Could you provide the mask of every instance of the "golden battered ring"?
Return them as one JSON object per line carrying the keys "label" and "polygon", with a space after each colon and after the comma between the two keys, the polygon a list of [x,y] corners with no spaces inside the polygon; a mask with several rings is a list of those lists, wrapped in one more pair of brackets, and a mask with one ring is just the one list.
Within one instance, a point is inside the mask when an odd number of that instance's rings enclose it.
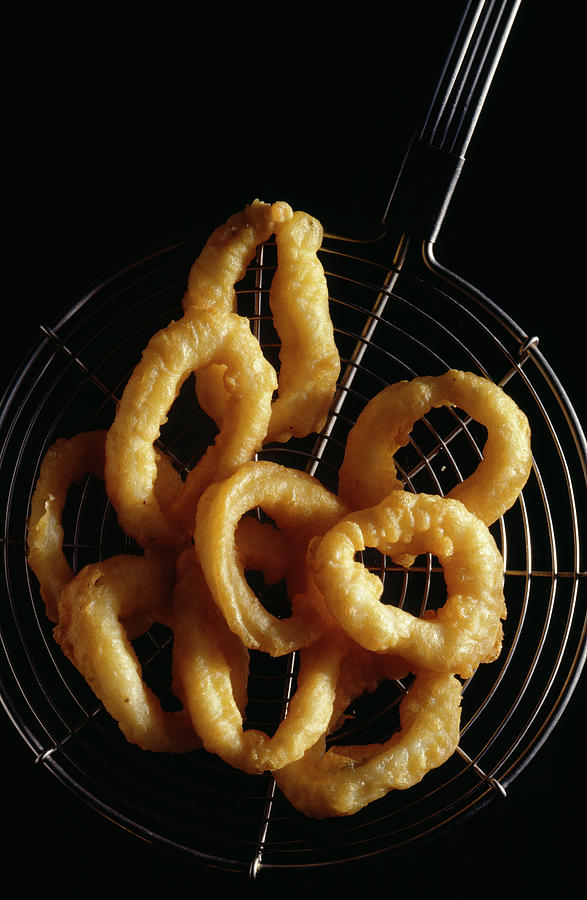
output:
{"label": "golden battered ring", "polygon": [[311,644],[327,627],[320,611],[301,594],[292,599],[292,616],[279,619],[265,609],[247,582],[242,559],[238,552],[235,536],[238,523],[249,511],[259,508],[274,520],[277,526],[290,540],[290,554],[295,562],[297,547],[305,547],[310,537],[323,533],[349,510],[316,479],[308,474],[268,461],[261,460],[246,463],[227,479],[212,485],[204,492],[198,504],[194,540],[197,556],[210,591],[232,630],[248,648],[265,651],[272,656],[282,655]]}
{"label": "golden battered ring", "polygon": [[27,561],[40,584],[40,594],[44,602],[47,616],[55,624],[58,620],[58,602],[61,591],[72,578],[74,574],[63,550],[64,536],[62,517],[69,489],[89,474],[103,479],[104,469],[104,454],[106,432],[101,430],[80,433],[69,439],[59,438],[52,444],[44,455],[31,501],[27,537]]}
{"label": "golden battered ring", "polygon": [[323,638],[301,650],[295,690],[287,705],[284,716],[271,736],[260,728],[245,728],[249,652],[230,629],[210,593],[193,551],[185,551],[193,560],[183,562],[174,592],[174,619],[175,623],[174,670],[177,679],[182,685],[182,697],[205,749],[242,771],[253,774],[280,768],[297,759],[316,742],[327,727],[332,715],[339,675],[339,664],[346,644]]}
{"label": "golden battered ring", "polygon": [[[503,559],[488,528],[459,501],[431,495],[394,491],[377,506],[352,513],[337,523],[321,537],[314,538],[309,544],[308,559],[317,585],[330,612],[353,639],[369,650],[380,653],[392,652],[401,656],[416,669],[454,673],[469,677],[480,663],[492,660],[499,654],[502,638],[501,620],[505,615]],[[415,556],[427,552],[434,554],[442,566],[448,595],[444,605],[435,613],[423,619],[395,606],[382,603],[383,583],[377,575],[370,572],[356,556],[368,546],[392,557]]]}
{"label": "golden battered ring", "polygon": [[[190,541],[197,502],[205,487],[215,480],[225,478],[243,463],[252,458],[264,440],[271,411],[271,399],[277,383],[274,370],[265,359],[246,319],[235,314],[214,309],[206,309],[193,316],[186,316],[164,328],[152,337],[129,378],[106,438],[105,473],[106,488],[123,530],[145,549],[180,547]],[[158,500],[155,486],[157,471],[154,443],[182,384],[189,375],[218,361],[227,366],[225,384],[231,395],[222,427],[215,440],[188,475],[178,494],[163,511]]]}
{"label": "golden battered ring", "polygon": [[[269,303],[275,329],[280,340],[278,387],[265,442],[285,442],[292,436],[303,437],[322,428],[333,398],[340,369],[340,360],[330,314],[328,289],[324,270],[318,256],[323,237],[323,228],[317,220],[305,212],[292,210],[286,203],[267,204],[256,201],[215,231],[192,266],[184,299],[184,311],[190,312],[214,305],[218,308],[236,310],[235,282],[242,278],[258,244],[275,232],[278,261],[270,288]],[[196,388],[200,404],[218,425],[223,421],[227,396],[223,383],[223,366],[211,366],[197,375]]]}
{"label": "golden battered ring", "polygon": [[446,495],[459,500],[489,526],[513,505],[528,478],[532,463],[529,423],[525,415],[503,389],[486,378],[467,372],[450,370],[440,376],[426,376],[389,385],[373,398],[363,410],[348,435],[343,462],[339,472],[339,493],[351,507],[357,509],[377,504],[388,492],[404,487],[397,476],[394,457],[399,448],[407,443],[414,423],[434,407],[457,406],[487,428],[487,438],[483,451],[483,458],[473,473]]}
{"label": "golden battered ring", "polygon": [[111,716],[116,720],[126,739],[144,749],[159,752],[185,752],[201,747],[201,741],[195,733],[190,716],[185,710],[170,712],[163,710],[159,699],[143,680],[140,664],[123,623],[125,619],[135,620],[146,617],[170,626],[171,599],[175,573],[175,559],[152,554],[147,556],[118,555],[83,568],[61,591],[58,608],[58,624],[54,630],[55,639],[65,654],[83,676]]}
{"label": "golden battered ring", "polygon": [[298,760],[274,773],[277,785],[293,806],[306,815],[319,819],[329,817],[353,815],[369,804],[384,796],[391,790],[404,790],[419,782],[430,770],[443,764],[457,749],[460,733],[460,707],[462,688],[457,678],[449,674],[420,672],[400,705],[401,730],[383,743],[346,746],[333,745],[326,749],[326,734]]}

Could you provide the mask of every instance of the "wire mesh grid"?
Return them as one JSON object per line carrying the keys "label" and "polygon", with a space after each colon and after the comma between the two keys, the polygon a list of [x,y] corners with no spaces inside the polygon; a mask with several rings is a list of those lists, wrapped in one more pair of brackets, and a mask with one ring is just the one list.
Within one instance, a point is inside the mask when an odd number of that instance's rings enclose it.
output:
{"label": "wire mesh grid", "polygon": [[[516,505],[491,528],[504,557],[507,612],[503,650],[497,662],[482,666],[464,685],[461,741],[454,757],[407,792],[395,791],[351,817],[318,822],[296,813],[268,776],[246,776],[201,750],[183,755],[150,754],[129,744],[56,644],[26,558],[26,518],[41,459],[55,438],[109,425],[126,380],[151,335],[180,314],[187,272],[201,244],[189,240],[139,262],[98,287],[53,327],[44,327],[41,339],[4,398],[1,426],[0,480],[5,501],[2,542],[5,597],[0,610],[0,685],[3,704],[37,760],[91,806],[135,834],[205,863],[257,876],[262,871],[339,864],[404,850],[454,825],[495,797],[505,802],[509,783],[527,763],[555,723],[581,671],[585,653],[584,575],[581,559],[585,489],[585,444],[571,408],[538,349],[495,306],[464,294],[425,273],[396,272],[356,254],[356,247],[326,240],[322,255],[329,285],[333,321],[342,362],[340,388],[324,433],[264,448],[260,456],[313,473],[334,491],[348,433],[364,404],[388,383],[454,368],[478,372],[503,385],[530,418],[535,467]],[[458,410],[442,408],[418,422],[395,462],[408,490],[443,494],[474,469],[481,457],[486,432]],[[65,547],[74,570],[118,552],[133,552],[132,543],[120,529],[101,482],[91,477],[71,489],[64,515]],[[375,554],[364,561],[383,577],[384,599],[417,613],[443,602],[443,574],[434,557],[420,557],[408,572]],[[254,653],[249,686],[248,725],[272,732],[295,688],[296,657],[269,660]],[[190,379],[182,389],[160,439],[179,467],[190,468],[213,437],[214,428],[198,406]],[[358,698],[338,739],[344,742],[383,740],[398,726],[397,707],[410,682],[385,682],[374,696]],[[239,310],[250,318],[268,357],[277,365],[279,346],[267,309],[268,286],[275,264],[274,247],[267,243],[239,286]],[[176,702],[169,687],[173,634],[157,624],[134,643],[146,680],[170,710]],[[285,603],[259,580],[254,584],[265,604]]]}

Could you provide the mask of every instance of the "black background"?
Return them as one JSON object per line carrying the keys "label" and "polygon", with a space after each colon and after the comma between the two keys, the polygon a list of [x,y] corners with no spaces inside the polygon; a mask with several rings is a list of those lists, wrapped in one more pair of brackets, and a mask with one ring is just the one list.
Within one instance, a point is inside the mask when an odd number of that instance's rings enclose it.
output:
{"label": "black background", "polygon": [[[6,386],[37,335],[39,323],[55,321],[97,282],[133,260],[189,234],[209,231],[254,198],[283,199],[314,214],[333,231],[370,229],[378,224],[406,147],[426,105],[461,10],[462,3],[357,4],[342,11],[336,3],[275,4],[242,7],[166,5],[33,3],[4,30],[10,76],[6,79],[5,179],[7,240],[4,334],[0,388]],[[542,351],[559,376],[581,418],[585,419],[583,219],[584,50],[578,4],[526,2],[522,6],[468,153],[468,158],[436,247],[438,258],[492,297],[528,334],[539,336]],[[496,801],[457,830],[417,853],[369,867],[363,889],[443,897],[546,896],[549,873],[556,877],[566,896],[576,896],[583,863],[582,816],[585,806],[585,677],[552,735],[531,765],[514,782],[505,801]],[[18,734],[2,715],[3,822],[9,827],[2,844],[4,877],[15,873],[19,889],[42,890],[45,896],[121,896],[126,888],[141,896],[159,896],[162,888],[193,892],[223,885],[263,893],[264,883],[193,867],[137,840],[80,803],[31,760]],[[329,873],[285,880],[355,894],[344,875]]]}

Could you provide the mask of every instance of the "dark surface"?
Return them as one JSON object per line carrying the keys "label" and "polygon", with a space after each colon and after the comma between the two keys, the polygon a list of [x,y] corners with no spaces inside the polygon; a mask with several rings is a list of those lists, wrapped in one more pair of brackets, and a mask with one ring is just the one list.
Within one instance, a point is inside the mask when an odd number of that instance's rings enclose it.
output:
{"label": "dark surface", "polygon": [[[400,13],[366,2],[345,15],[335,5],[323,24],[316,22],[316,6],[297,6],[290,16],[276,5],[239,15],[205,13],[191,19],[167,6],[148,13],[139,5],[123,4],[110,13],[103,5],[27,4],[27,17],[6,34],[11,63],[9,151],[5,180],[12,200],[5,271],[14,285],[5,296],[6,321],[0,384],[4,388],[37,335],[39,322],[53,322],[98,281],[134,259],[190,233],[207,232],[255,197],[285,200],[318,216],[331,231],[368,229],[378,223],[408,141],[429,97],[461,4],[413,3]],[[584,420],[585,392],[582,310],[586,287],[581,255],[584,233],[582,51],[578,9],[552,13],[551,5],[527,2],[523,5],[468,154],[468,159],[437,246],[439,259],[484,291],[530,334],[539,336],[542,349]],[[411,897],[546,896],[547,873],[570,881],[564,896],[578,896],[578,879],[584,867],[581,812],[585,809],[584,714],[587,693],[584,677],[549,741],[511,787],[506,800],[498,800],[454,832],[412,855],[376,864],[366,885]],[[39,890],[46,896],[97,896],[114,886],[131,889],[137,897],[158,895],[162,885],[189,893],[225,884],[260,893],[275,887],[273,878],[254,883],[215,871],[204,872],[139,841],[89,810],[32,761],[18,734],[2,714],[3,820],[9,827],[2,844],[4,877],[17,874],[19,889]],[[298,880],[343,893],[349,882],[345,876],[312,874]]]}

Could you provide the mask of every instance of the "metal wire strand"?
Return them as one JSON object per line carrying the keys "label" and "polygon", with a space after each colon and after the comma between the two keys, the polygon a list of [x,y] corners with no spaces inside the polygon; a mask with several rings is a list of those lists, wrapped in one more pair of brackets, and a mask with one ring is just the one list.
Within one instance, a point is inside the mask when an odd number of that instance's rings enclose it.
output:
{"label": "metal wire strand", "polygon": [[476,125],[519,6],[520,0],[497,2],[493,0],[482,0],[467,5],[434,93],[419,136],[421,140],[438,149],[442,149],[456,156],[464,156]]}

